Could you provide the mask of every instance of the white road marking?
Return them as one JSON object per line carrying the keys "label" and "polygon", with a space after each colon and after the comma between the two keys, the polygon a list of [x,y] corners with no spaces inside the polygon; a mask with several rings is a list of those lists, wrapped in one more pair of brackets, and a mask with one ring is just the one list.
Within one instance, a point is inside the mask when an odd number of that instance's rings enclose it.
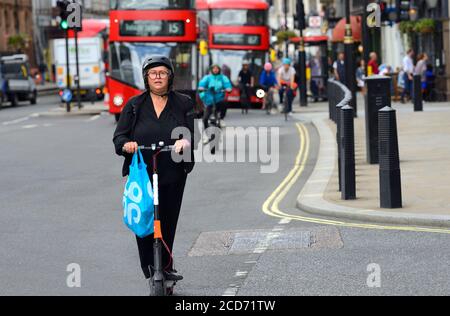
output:
{"label": "white road marking", "polygon": [[100,115],[95,115],[86,120],[86,122],[91,122],[96,120],[100,118]]}
{"label": "white road marking", "polygon": [[32,125],[25,125],[21,127],[24,129],[30,129],[38,127],[38,125],[34,124],[30,124]]}
{"label": "white road marking", "polygon": [[248,271],[238,271],[235,273],[235,277],[244,277],[248,275]]}
{"label": "white road marking", "polygon": [[266,252],[269,246],[271,241],[276,238],[280,236],[280,233],[276,232],[272,232],[267,234],[266,238],[259,243],[253,252],[253,253],[260,254]]}
{"label": "white road marking", "polygon": [[239,289],[239,287],[233,284],[231,284],[229,288],[226,290],[222,296],[236,296],[237,292]]}
{"label": "white road marking", "polygon": [[291,221],[292,220],[288,218],[284,218],[280,220],[279,223],[281,225],[285,225],[290,223]]}
{"label": "white road marking", "polygon": [[26,116],[28,117],[25,117],[17,119],[11,121],[3,122],[2,125],[6,125],[4,126],[20,123],[26,121],[30,119],[30,116]]}

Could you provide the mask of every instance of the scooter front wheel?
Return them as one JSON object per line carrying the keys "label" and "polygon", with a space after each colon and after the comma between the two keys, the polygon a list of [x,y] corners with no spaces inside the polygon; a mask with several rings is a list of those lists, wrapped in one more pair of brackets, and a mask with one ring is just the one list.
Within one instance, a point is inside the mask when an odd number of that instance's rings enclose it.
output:
{"label": "scooter front wheel", "polygon": [[166,296],[165,288],[164,283],[163,281],[155,281],[153,284],[153,295],[158,297],[165,296]]}

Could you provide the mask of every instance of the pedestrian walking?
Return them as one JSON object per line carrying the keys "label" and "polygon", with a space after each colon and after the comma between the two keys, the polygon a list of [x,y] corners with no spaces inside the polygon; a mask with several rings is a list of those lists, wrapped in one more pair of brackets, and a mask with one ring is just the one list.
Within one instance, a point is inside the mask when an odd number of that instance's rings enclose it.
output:
{"label": "pedestrian walking", "polygon": [[365,95],[365,84],[364,80],[365,78],[365,71],[366,71],[365,67],[365,63],[364,59],[361,59],[359,63],[359,66],[356,71],[356,76],[357,86],[362,95]]}
{"label": "pedestrian walking", "polygon": [[342,52],[338,54],[338,59],[333,63],[333,67],[334,75],[335,79],[339,81],[344,84],[346,83],[345,72],[345,66],[344,62],[345,58],[345,54]]}
{"label": "pedestrian walking", "polygon": [[321,58],[320,52],[316,52],[318,53],[310,60],[311,77],[310,86],[311,92],[315,102],[319,101],[318,100],[320,91],[323,89],[323,80],[319,77],[322,75]]}
{"label": "pedestrian walking", "polygon": [[378,57],[377,53],[373,52],[371,52],[370,55],[370,59],[367,65],[368,65],[368,75],[378,75],[379,73]]}
{"label": "pedestrian walking", "polygon": [[421,53],[420,55],[419,53],[417,60],[418,60],[416,65],[414,69],[414,75],[420,75],[421,77],[422,88],[424,88],[425,82],[426,84],[426,79],[427,63],[429,59],[427,54],[425,53]]}
{"label": "pedestrian walking", "polygon": [[414,52],[412,49],[408,49],[406,56],[403,59],[403,72],[404,88],[401,97],[402,104],[403,103],[405,102],[405,97],[408,95],[409,98],[411,98],[412,83],[413,79],[414,67],[413,56],[414,58]]}

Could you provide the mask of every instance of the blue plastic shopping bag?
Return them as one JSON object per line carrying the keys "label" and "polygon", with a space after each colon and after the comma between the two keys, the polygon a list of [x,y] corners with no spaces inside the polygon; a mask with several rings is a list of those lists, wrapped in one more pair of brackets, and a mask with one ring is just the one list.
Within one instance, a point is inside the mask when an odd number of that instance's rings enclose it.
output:
{"label": "blue plastic shopping bag", "polygon": [[154,233],[154,203],[152,185],[147,170],[147,166],[144,161],[140,149],[134,155],[129,170],[129,176],[125,188],[123,197],[124,221],[125,225],[139,237],[144,238]]}

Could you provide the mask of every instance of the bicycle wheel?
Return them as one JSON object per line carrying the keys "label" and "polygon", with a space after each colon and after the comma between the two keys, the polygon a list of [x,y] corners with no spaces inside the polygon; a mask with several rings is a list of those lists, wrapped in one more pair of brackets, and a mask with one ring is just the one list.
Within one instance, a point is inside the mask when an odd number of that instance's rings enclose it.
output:
{"label": "bicycle wheel", "polygon": [[154,296],[162,297],[160,296],[166,296],[165,288],[164,286],[164,282],[162,281],[157,281],[153,283]]}
{"label": "bicycle wheel", "polygon": [[284,100],[283,104],[284,106],[283,113],[284,111],[285,121],[289,120],[288,119],[288,98],[287,89],[284,96]]}

